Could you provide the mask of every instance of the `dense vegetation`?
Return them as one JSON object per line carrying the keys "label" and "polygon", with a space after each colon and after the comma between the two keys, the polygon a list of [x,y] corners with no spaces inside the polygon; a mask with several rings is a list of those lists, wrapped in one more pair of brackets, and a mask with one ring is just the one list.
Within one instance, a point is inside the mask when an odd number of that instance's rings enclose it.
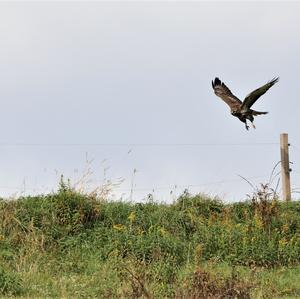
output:
{"label": "dense vegetation", "polygon": [[192,196],[186,192],[171,204],[155,203],[151,197],[144,203],[110,202],[76,192],[62,182],[59,191],[54,194],[32,197],[26,197],[15,200],[0,200],[0,295],[8,297],[18,296],[30,298],[43,297],[152,298],[249,298],[300,297],[300,202],[284,203],[268,195],[266,190],[246,202],[226,204],[217,199],[199,195]]}

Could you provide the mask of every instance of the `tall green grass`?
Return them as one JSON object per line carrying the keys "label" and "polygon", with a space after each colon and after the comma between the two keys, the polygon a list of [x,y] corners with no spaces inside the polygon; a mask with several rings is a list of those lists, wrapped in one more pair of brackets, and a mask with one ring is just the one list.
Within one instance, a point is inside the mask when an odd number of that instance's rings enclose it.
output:
{"label": "tall green grass", "polygon": [[[201,194],[192,196],[187,191],[171,204],[156,203],[151,200],[145,203],[109,202],[76,192],[61,181],[59,191],[53,194],[0,201],[0,294],[7,296],[42,297],[89,297],[112,298],[128,297],[175,298],[204,298],[208,294],[242,294],[239,298],[245,298],[260,291],[263,297],[267,294],[260,286],[267,284],[260,275],[281,269],[294,269],[299,277],[300,257],[300,202],[285,203],[273,198],[266,200],[255,200],[230,204],[226,204],[215,198],[210,198]],[[289,294],[300,295],[297,284],[288,290],[278,289],[274,286],[273,294]],[[226,270],[218,274],[213,271],[221,265],[226,265]]]}

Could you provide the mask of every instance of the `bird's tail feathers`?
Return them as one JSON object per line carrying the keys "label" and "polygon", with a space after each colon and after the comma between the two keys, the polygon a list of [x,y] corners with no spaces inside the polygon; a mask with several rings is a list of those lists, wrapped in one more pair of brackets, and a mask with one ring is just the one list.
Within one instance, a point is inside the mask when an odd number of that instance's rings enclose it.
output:
{"label": "bird's tail feathers", "polygon": [[260,115],[264,115],[269,113],[267,112],[263,112],[252,110],[252,114],[255,116]]}

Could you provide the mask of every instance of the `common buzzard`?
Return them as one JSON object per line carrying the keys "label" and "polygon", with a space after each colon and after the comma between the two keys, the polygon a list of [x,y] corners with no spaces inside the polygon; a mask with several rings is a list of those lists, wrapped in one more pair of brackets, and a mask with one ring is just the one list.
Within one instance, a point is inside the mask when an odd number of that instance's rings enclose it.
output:
{"label": "common buzzard", "polygon": [[229,105],[232,115],[239,118],[239,120],[244,123],[247,130],[250,128],[247,124],[247,120],[249,120],[255,129],[255,125],[253,124],[254,116],[265,114],[269,112],[261,112],[250,109],[250,108],[258,99],[262,95],[272,86],[279,81],[279,77],[274,78],[269,82],[261,87],[253,91],[248,95],[246,97],[243,102],[234,95],[232,93],[228,87],[216,77],[214,81],[212,81],[212,86],[216,95]]}

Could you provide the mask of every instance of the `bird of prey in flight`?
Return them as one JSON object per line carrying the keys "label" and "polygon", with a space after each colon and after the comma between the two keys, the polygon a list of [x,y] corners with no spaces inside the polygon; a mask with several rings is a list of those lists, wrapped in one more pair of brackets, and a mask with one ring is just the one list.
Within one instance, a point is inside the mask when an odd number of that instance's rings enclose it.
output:
{"label": "bird of prey in flight", "polygon": [[247,120],[249,120],[255,129],[255,125],[253,124],[254,116],[266,114],[269,112],[261,112],[250,109],[253,104],[257,101],[259,97],[266,93],[269,88],[279,81],[279,77],[274,78],[270,81],[261,87],[253,91],[248,95],[245,98],[243,102],[234,95],[232,93],[228,87],[217,77],[212,81],[212,86],[216,95],[221,98],[224,102],[228,104],[231,110],[231,114],[236,117],[238,117],[240,121],[244,123],[247,130],[250,128],[247,124]]}

